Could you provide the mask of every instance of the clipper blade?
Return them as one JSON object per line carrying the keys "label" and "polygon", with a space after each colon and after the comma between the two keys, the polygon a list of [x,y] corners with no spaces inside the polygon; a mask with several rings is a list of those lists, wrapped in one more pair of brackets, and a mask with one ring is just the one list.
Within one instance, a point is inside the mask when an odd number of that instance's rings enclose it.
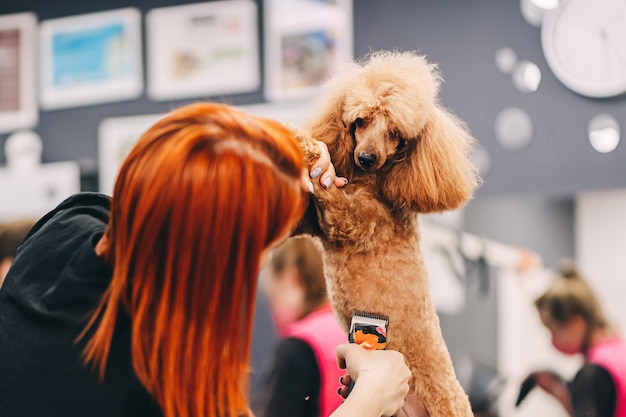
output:
{"label": "clipper blade", "polygon": [[354,311],[352,317],[349,335],[349,342],[358,344],[366,349],[375,350],[385,350],[387,342],[387,328],[389,320],[387,316],[374,313],[359,311]]}

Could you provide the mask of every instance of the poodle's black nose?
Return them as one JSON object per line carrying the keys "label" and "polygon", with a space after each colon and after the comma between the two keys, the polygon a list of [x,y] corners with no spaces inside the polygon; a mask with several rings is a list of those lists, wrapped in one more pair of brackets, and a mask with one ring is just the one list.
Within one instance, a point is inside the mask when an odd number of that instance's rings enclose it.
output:
{"label": "poodle's black nose", "polygon": [[366,169],[370,168],[376,163],[377,159],[376,155],[368,153],[362,152],[361,151],[358,155],[358,160],[362,167]]}

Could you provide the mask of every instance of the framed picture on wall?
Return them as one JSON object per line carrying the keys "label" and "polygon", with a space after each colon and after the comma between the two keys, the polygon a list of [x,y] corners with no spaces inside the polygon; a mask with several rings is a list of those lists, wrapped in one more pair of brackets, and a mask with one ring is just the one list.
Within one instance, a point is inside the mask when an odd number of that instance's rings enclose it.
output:
{"label": "framed picture on wall", "polygon": [[140,96],[143,90],[141,41],[141,13],[133,7],[109,11],[93,13],[43,21],[40,26],[40,55],[41,59],[40,86],[40,99],[42,108],[47,110],[134,99]]}
{"label": "framed picture on wall", "polygon": [[36,97],[36,72],[35,68],[36,56],[36,45],[37,17],[32,13],[20,13],[0,16],[0,133],[5,133],[20,129],[34,128],[38,120],[38,109]]}
{"label": "framed picture on wall", "polygon": [[301,99],[312,96],[319,90],[320,85],[329,79],[340,65],[352,59],[353,52],[352,13],[352,2],[347,0],[323,1],[270,0],[266,5],[265,20],[265,99],[272,101],[278,100]]}
{"label": "framed picture on wall", "polygon": [[257,116],[273,119],[285,124],[291,125],[297,127],[301,127],[310,113],[312,102],[309,100],[291,100],[287,101],[269,102],[245,105],[238,106],[238,108],[247,113]]}
{"label": "framed picture on wall", "polygon": [[159,8],[149,11],[146,17],[147,34],[148,92],[149,97],[157,101],[248,92],[260,88],[260,73],[257,20],[257,5],[251,0],[227,0]]}
{"label": "framed picture on wall", "polygon": [[107,118],[100,123],[98,131],[98,165],[99,191],[108,195],[112,194],[118,171],[122,163],[134,145],[147,129],[164,115],[159,114],[147,115],[130,116]]}

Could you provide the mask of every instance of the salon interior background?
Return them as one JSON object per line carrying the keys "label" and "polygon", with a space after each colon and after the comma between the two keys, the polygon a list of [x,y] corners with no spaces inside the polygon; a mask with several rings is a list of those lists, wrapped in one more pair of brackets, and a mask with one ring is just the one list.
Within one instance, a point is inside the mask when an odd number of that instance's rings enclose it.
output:
{"label": "salon interior background", "polygon": [[[622,97],[607,99],[593,99],[580,96],[567,89],[557,80],[549,69],[542,51],[540,29],[529,24],[522,16],[518,0],[354,0],[354,54],[358,57],[371,50],[384,49],[419,50],[439,65],[445,80],[442,90],[442,102],[466,121],[481,144],[491,154],[491,169],[477,197],[526,193],[567,196],[583,190],[623,187],[626,183],[626,148],[622,145],[609,154],[598,153],[589,144],[587,126],[591,118],[600,113],[610,113],[626,130],[626,99]],[[77,160],[96,160],[97,124],[106,117],[161,113],[183,102],[155,103],[144,95],[137,100],[63,110],[42,112],[36,130],[44,140],[44,161]],[[35,12],[40,20],[131,6],[139,8],[144,14],[152,8],[183,3],[171,0],[102,0],[96,3],[73,0],[60,0],[53,2],[39,0],[5,1],[0,1],[0,14],[28,11]],[[510,107],[520,108],[530,116],[534,129],[530,146],[518,152],[508,151],[498,144],[494,134],[494,124],[499,112]],[[536,92],[522,93],[515,87],[511,76],[501,73],[495,65],[495,55],[501,48],[511,48],[520,59],[535,63],[541,72],[541,82]],[[225,99],[236,104],[263,102],[262,85],[258,91],[234,96],[206,98]],[[263,35],[263,22],[259,17],[260,41]],[[263,2],[259,4],[262,17]]]}
{"label": "salon interior background", "polygon": [[[548,265],[563,256],[575,255],[570,231],[574,213],[573,198],[577,193],[593,190],[622,188],[626,186],[626,147],[623,143],[610,153],[599,153],[591,147],[588,137],[588,123],[595,116],[603,113],[612,115],[622,127],[622,133],[626,128],[626,98],[592,99],[575,94],[558,81],[548,67],[541,45],[541,30],[525,20],[520,7],[526,0],[353,0],[354,56],[359,57],[371,50],[385,49],[418,50],[438,64],[445,79],[441,94],[443,103],[466,121],[488,157],[485,181],[466,213],[465,229],[511,243],[530,247],[541,253]],[[86,181],[95,188],[98,124],[107,117],[163,113],[176,106],[190,101],[153,102],[144,94],[136,100],[50,111],[41,111],[36,129],[44,143],[43,162],[75,160],[82,162]],[[28,11],[33,12],[42,20],[132,6],[138,8],[144,16],[152,8],[194,2],[169,0],[102,0],[97,2],[29,0],[15,1],[2,0],[0,4],[0,15]],[[536,65],[542,76],[535,92],[523,92],[516,88],[513,77],[500,71],[496,65],[496,55],[505,48],[514,52],[519,62],[527,61]],[[521,149],[511,151],[502,146],[496,137],[494,126],[501,115],[511,109],[524,112],[531,130],[510,120],[508,129]],[[263,84],[257,90],[250,93],[218,97],[197,97],[241,104],[263,102]],[[263,0],[257,0],[260,55],[263,61]],[[0,134],[0,147],[8,136]],[[6,161],[0,151],[0,165]],[[145,60],[145,35],[142,51]]]}
{"label": "salon interior background", "polygon": [[[438,64],[445,80],[441,94],[442,102],[466,122],[490,158],[483,185],[465,211],[463,227],[466,231],[535,250],[549,266],[563,256],[581,257],[579,216],[581,193],[608,192],[607,205],[598,200],[586,207],[605,208],[613,204],[611,190],[626,189],[626,145],[621,143],[610,153],[599,153],[589,144],[588,123],[596,114],[611,114],[621,126],[623,132],[626,128],[626,96],[597,100],[576,94],[560,83],[550,70],[542,50],[540,29],[523,18],[518,0],[353,0],[354,54],[357,58],[371,50],[387,49],[418,50]],[[153,102],[144,94],[137,100],[42,112],[36,129],[44,143],[43,162],[82,160],[86,179],[96,173],[98,124],[107,117],[163,113],[174,107],[192,101]],[[0,15],[27,11],[34,12],[40,20],[132,6],[145,13],[152,8],[180,4],[172,0],[102,0],[95,2],[72,0],[0,0]],[[450,335],[451,350],[467,347],[468,328],[475,332],[470,348],[480,353],[485,361],[495,363],[496,303],[484,303],[473,309],[461,320],[442,320]],[[530,143],[517,150],[507,150],[496,136],[494,125],[502,111],[511,108],[522,110],[532,123],[532,131],[522,138]],[[503,48],[510,48],[520,60],[534,63],[542,75],[536,91],[524,92],[517,88],[511,75],[503,73],[496,65],[496,55]],[[586,222],[584,226],[597,231],[584,235],[589,245],[607,249],[626,246],[624,238],[602,235],[602,229]],[[263,84],[256,92],[222,97],[198,97],[242,104],[263,103]],[[263,1],[259,1],[259,44],[263,58]],[[605,227],[626,237],[626,222]],[[607,265],[605,261],[601,272],[619,268],[626,271],[626,265],[617,264]],[[620,205],[626,209],[626,201],[620,193]],[[606,219],[617,219],[615,214],[601,215]],[[7,136],[0,135],[0,150]],[[620,273],[620,279],[626,281],[626,274]],[[5,162],[0,151],[0,164]]]}
{"label": "salon interior background", "polygon": [[[580,96],[567,89],[557,80],[549,69],[542,51],[540,29],[529,24],[523,17],[518,0],[448,0],[444,2],[433,0],[354,0],[354,55],[360,56],[373,49],[417,49],[439,64],[445,80],[442,90],[442,102],[465,120],[482,145],[491,154],[491,170],[477,197],[526,193],[567,196],[583,190],[624,187],[626,180],[626,148],[622,145],[607,155],[596,152],[589,144],[587,126],[591,118],[600,113],[611,113],[626,130],[626,100],[622,97],[607,99],[593,99]],[[165,112],[180,102],[155,103],[143,96],[138,100],[63,110],[42,112],[36,130],[44,140],[44,161],[77,160],[96,160],[96,128],[100,120],[107,117]],[[102,0],[96,3],[88,3],[71,0],[49,2],[42,0],[0,1],[0,15],[31,10],[42,20],[90,12],[133,6],[145,13],[152,8],[183,3],[170,0]],[[510,107],[520,108],[530,116],[534,129],[530,146],[518,152],[508,151],[498,144],[494,134],[494,123],[499,113]],[[536,92],[524,93],[515,88],[511,75],[501,73],[495,65],[495,54],[503,48],[511,48],[519,58],[536,64],[541,72],[541,82]],[[262,87],[252,93],[226,97],[237,105],[263,102]],[[263,32],[263,21],[259,18],[259,38]],[[263,2],[259,2],[260,13],[262,17]]]}

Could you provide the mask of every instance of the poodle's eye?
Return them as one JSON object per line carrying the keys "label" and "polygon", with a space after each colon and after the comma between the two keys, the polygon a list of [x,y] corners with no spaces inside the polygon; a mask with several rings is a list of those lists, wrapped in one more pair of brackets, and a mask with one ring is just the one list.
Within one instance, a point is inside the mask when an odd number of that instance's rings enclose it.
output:
{"label": "poodle's eye", "polygon": [[364,127],[366,124],[366,123],[365,119],[361,118],[357,118],[354,123],[355,123],[356,126],[360,128]]}

